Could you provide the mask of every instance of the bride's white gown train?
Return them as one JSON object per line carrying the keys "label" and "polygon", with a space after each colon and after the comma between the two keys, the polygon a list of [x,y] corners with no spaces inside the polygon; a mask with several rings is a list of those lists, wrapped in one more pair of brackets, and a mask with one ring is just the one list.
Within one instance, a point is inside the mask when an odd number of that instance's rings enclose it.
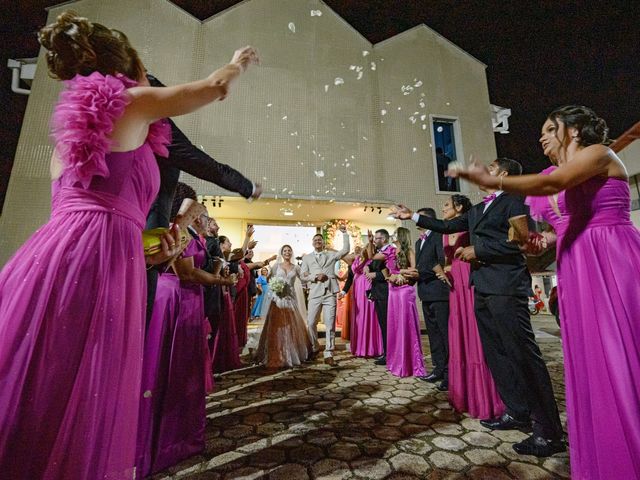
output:
{"label": "bride's white gown train", "polygon": [[280,278],[286,282],[285,290],[280,297],[270,290],[268,294],[264,324],[255,356],[256,360],[269,368],[280,368],[297,366],[306,360],[312,351],[312,347],[305,319],[301,313],[299,304],[304,305],[304,298],[297,298],[300,294],[296,294],[296,282],[300,282],[300,270],[299,266],[293,266],[288,272],[280,264],[276,264],[269,278]]}

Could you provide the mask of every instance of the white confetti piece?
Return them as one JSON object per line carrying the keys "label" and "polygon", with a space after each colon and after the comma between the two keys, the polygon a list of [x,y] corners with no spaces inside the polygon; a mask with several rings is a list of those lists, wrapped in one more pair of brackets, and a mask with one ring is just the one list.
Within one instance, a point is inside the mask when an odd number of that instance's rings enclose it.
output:
{"label": "white confetti piece", "polygon": [[398,111],[402,110],[401,109],[401,107],[398,107]]}
{"label": "white confetti piece", "polygon": [[287,120],[288,116],[286,115],[282,117],[282,120]]}
{"label": "white confetti piece", "polygon": [[298,132],[296,131],[289,134],[292,136],[298,136]]}
{"label": "white confetti piece", "polygon": [[313,172],[318,178],[322,178],[326,175],[325,174],[323,170],[318,170]]}
{"label": "white confetti piece", "polygon": [[414,86],[416,88],[418,88],[422,86],[423,84],[423,82],[421,81],[419,81],[415,83]]}
{"label": "white confetti piece", "polygon": [[361,137],[364,139],[362,140],[368,141],[368,138],[365,136]]}
{"label": "white confetti piece", "polygon": [[364,57],[368,56],[370,52],[366,50],[363,50],[362,52],[362,56]]}
{"label": "white confetti piece", "polygon": [[417,149],[416,147],[413,147],[412,150],[414,153],[418,150]]}
{"label": "white confetti piece", "polygon": [[357,76],[357,80],[360,80],[363,76],[363,72],[358,72]]}
{"label": "white confetti piece", "polygon": [[417,120],[415,116],[410,116],[409,118],[412,124],[415,124]]}
{"label": "white confetti piece", "polygon": [[288,193],[290,195],[291,195],[295,192],[293,190],[289,190]]}
{"label": "white confetti piece", "polygon": [[450,102],[446,102],[446,105],[449,106],[452,104]]}
{"label": "white confetti piece", "polygon": [[381,114],[382,116],[386,115],[387,111],[388,110],[383,109],[381,110]]}
{"label": "white confetti piece", "polygon": [[357,66],[356,68],[356,65],[350,65],[349,70],[353,71],[356,70]]}
{"label": "white confetti piece", "polygon": [[426,115],[424,114],[420,116],[420,120],[423,121],[425,121],[426,117]]}
{"label": "white confetti piece", "polygon": [[267,177],[262,177],[263,181],[266,181],[267,179]]}
{"label": "white confetti piece", "polygon": [[322,16],[322,11],[318,10],[312,10],[310,11],[310,15],[311,17],[318,16],[318,17]]}
{"label": "white confetti piece", "polygon": [[421,101],[419,104],[420,108],[425,108],[426,106],[426,104],[425,103]]}
{"label": "white confetti piece", "polygon": [[282,192],[286,192],[287,190],[286,186],[285,188],[283,188]]}
{"label": "white confetti piece", "polygon": [[356,175],[356,172],[354,171],[350,171],[351,176],[352,175]]}
{"label": "white confetti piece", "polygon": [[328,83],[327,85],[326,83],[324,87],[325,93],[328,92],[329,87]]}
{"label": "white confetti piece", "polygon": [[375,71],[377,67],[375,62],[371,62],[370,65],[371,70],[374,71]]}
{"label": "white confetti piece", "polygon": [[295,147],[299,150],[300,149],[300,145],[298,145]]}
{"label": "white confetti piece", "polygon": [[339,86],[344,84],[344,80],[340,77],[336,77],[334,80],[334,85]]}
{"label": "white confetti piece", "polygon": [[427,125],[425,124],[423,124],[422,127],[423,130],[426,130],[427,129]]}
{"label": "white confetti piece", "polygon": [[350,163],[346,163],[345,166],[346,168],[350,167]]}
{"label": "white confetti piece", "polygon": [[292,22],[291,21],[288,25],[288,29],[293,33],[297,32],[296,31],[296,28],[294,23]]}

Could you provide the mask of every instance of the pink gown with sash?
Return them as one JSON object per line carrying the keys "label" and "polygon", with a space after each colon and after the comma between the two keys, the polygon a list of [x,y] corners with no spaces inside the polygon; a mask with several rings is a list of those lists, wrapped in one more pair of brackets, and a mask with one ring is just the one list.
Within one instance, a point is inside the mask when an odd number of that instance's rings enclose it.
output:
{"label": "pink gown with sash", "polygon": [[146,280],[141,235],[148,209],[156,195],[160,180],[154,152],[166,156],[170,132],[167,122],[152,124],[146,141],[133,151],[111,152],[110,136],[115,121],[123,114],[128,101],[126,90],[137,83],[125,78],[95,73],[68,81],[53,114],[53,137],[65,170],[53,184],[51,219],[31,236],[6,265],[0,275],[0,477],[15,479],[133,479],[145,319]]}

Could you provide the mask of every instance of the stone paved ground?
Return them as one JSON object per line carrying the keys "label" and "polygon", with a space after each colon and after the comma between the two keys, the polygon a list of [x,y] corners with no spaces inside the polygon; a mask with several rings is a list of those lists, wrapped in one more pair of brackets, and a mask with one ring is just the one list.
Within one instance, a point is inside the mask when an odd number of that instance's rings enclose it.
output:
{"label": "stone paved ground", "polygon": [[[217,391],[207,399],[207,448],[205,454],[194,457],[155,477],[177,479],[339,479],[484,479],[488,480],[569,478],[568,455],[563,453],[547,459],[517,455],[511,448],[512,444],[523,439],[527,435],[515,431],[491,432],[480,425],[478,421],[453,411],[448,404],[446,393],[438,392],[434,386],[413,378],[396,378],[370,360],[357,358],[342,350],[337,354],[338,366],[331,368],[318,361],[295,369],[271,371],[256,367],[226,374],[217,380]],[[540,344],[551,373],[563,421],[566,422],[561,348],[555,324],[549,317],[535,318],[536,327],[543,333]]]}

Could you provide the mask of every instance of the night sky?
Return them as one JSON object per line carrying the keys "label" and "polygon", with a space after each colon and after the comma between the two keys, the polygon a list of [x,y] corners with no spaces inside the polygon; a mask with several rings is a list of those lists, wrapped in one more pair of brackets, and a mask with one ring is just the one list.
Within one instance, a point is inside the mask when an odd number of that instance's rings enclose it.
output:
{"label": "night sky", "polygon": [[[328,5],[370,41],[376,43],[423,23],[430,27],[487,65],[487,74],[491,103],[513,110],[509,120],[510,134],[496,134],[498,154],[519,160],[527,172],[537,172],[547,165],[537,142],[541,125],[547,113],[557,106],[572,103],[590,106],[609,123],[611,137],[616,138],[640,119],[640,1],[612,1],[474,1],[324,0]],[[11,72],[6,66],[7,58],[31,57],[37,55],[39,48],[34,33],[47,22],[45,8],[62,2],[39,0],[3,0],[0,39],[0,103],[3,117],[0,123],[0,203],[2,202],[16,147],[27,98],[10,91]],[[202,0],[175,0],[176,4],[202,20],[239,2],[235,0],[208,1]],[[306,2],[301,0],[301,8],[306,8]]]}

